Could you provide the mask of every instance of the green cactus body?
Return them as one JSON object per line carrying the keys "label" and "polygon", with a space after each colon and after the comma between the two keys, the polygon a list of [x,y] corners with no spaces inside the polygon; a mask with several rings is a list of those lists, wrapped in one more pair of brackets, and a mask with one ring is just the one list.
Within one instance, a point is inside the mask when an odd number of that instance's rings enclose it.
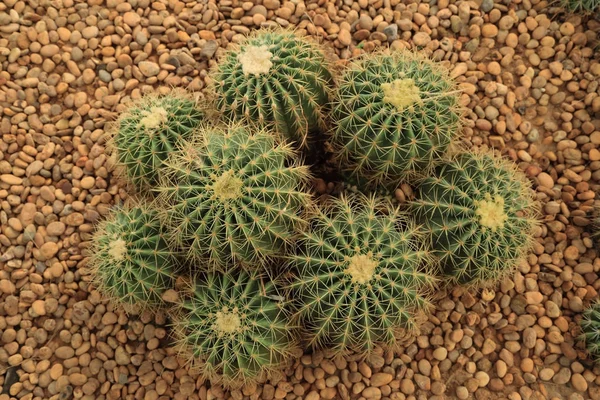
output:
{"label": "green cactus body", "polygon": [[308,39],[299,37],[291,31],[268,29],[258,30],[237,46],[228,51],[217,66],[212,77],[216,94],[216,108],[230,119],[246,118],[263,126],[268,125],[285,138],[302,146],[307,142],[308,134],[322,128],[324,124],[324,108],[329,102],[329,88],[332,84],[332,78],[327,66],[323,53],[317,45]]}
{"label": "green cactus body", "polygon": [[178,344],[182,353],[186,356],[194,367],[198,367],[204,376],[229,388],[239,387],[245,384],[266,379],[274,372],[282,368],[287,360],[297,349],[285,304],[271,281],[255,273],[238,272],[234,274],[228,273],[209,273],[198,278],[182,303],[174,324]]}
{"label": "green cactus body", "polygon": [[235,263],[250,268],[264,266],[270,258],[282,255],[288,242],[296,236],[297,229],[303,225],[303,213],[312,200],[305,188],[309,174],[308,168],[299,164],[296,154],[289,145],[279,144],[270,132],[260,130],[254,131],[238,123],[227,127],[210,127],[201,129],[197,137],[169,161],[169,173],[161,189],[163,198],[169,205],[168,212],[175,238],[178,244],[189,249],[190,256],[209,268],[224,269]]}
{"label": "green cactus body", "polygon": [[445,153],[460,129],[462,118],[459,91],[447,71],[440,66],[418,54],[407,51],[398,51],[389,55],[385,54],[368,55],[349,66],[340,80],[332,112],[332,119],[335,126],[331,136],[331,142],[342,168],[369,189],[383,185],[393,190],[397,184],[412,173],[426,170]]}
{"label": "green cactus body", "polygon": [[90,261],[95,286],[110,299],[130,312],[138,311],[163,304],[161,297],[165,290],[173,287],[173,272],[176,266],[176,256],[170,251],[156,210],[150,206],[138,204],[113,211],[107,219],[101,222],[93,237]]}
{"label": "green cactus body", "polygon": [[533,244],[533,230],[537,223],[535,216],[539,205],[533,197],[529,181],[514,165],[491,153],[463,153],[438,166],[433,175],[419,182],[417,200],[409,204],[418,219],[430,233],[435,250],[441,261],[445,274],[457,283],[484,286],[495,283],[513,270]]}
{"label": "green cactus body", "polygon": [[582,333],[580,337],[581,340],[585,341],[589,354],[594,361],[599,362],[600,360],[600,302],[598,300],[583,312],[583,317],[580,323]]}
{"label": "green cactus body", "polygon": [[152,94],[144,96],[121,115],[116,125],[112,145],[115,152],[117,164],[121,166],[126,177],[136,188],[143,188],[152,187],[157,184],[160,169],[170,153],[175,150],[178,144],[190,137],[194,129],[203,121],[204,113],[197,105],[195,101],[182,90],[173,90],[167,94],[161,95]]}
{"label": "green cactus body", "polygon": [[403,335],[412,334],[417,327],[419,318],[428,306],[427,293],[436,280],[431,273],[431,260],[422,240],[423,236],[412,222],[388,203],[358,194],[333,200],[313,217],[311,227],[301,239],[298,253],[291,257],[290,267],[299,272],[289,286],[293,293],[299,326],[306,328],[307,338],[312,346],[325,348],[341,353],[350,350],[360,353],[368,353],[377,345],[394,346]]}

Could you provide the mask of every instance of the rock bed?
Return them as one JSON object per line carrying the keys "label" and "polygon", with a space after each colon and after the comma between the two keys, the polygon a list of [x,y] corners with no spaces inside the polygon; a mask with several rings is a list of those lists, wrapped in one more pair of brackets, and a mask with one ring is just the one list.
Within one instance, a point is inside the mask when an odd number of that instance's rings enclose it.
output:
{"label": "rock bed", "polygon": [[[0,11],[0,400],[14,399],[290,399],[540,399],[600,400],[600,370],[586,356],[584,346],[576,340],[581,310],[598,296],[600,261],[590,235],[591,214],[600,177],[600,67],[597,35],[600,23],[592,19],[565,15],[546,1],[439,1],[406,4],[398,0],[238,1],[116,0],[98,1],[3,0]],[[518,163],[531,179],[544,211],[534,250],[520,266],[514,278],[479,294],[459,289],[439,294],[436,310],[422,327],[421,335],[396,353],[378,351],[365,359],[352,356],[330,358],[326,351],[302,355],[279,377],[229,393],[201,381],[197,373],[189,370],[170,345],[167,314],[129,316],[111,308],[89,284],[85,254],[95,224],[113,204],[127,198],[127,190],[112,174],[111,160],[105,154],[105,129],[127,102],[151,91],[182,85],[199,93],[207,85],[207,71],[224,47],[259,26],[295,26],[299,33],[322,37],[341,66],[349,58],[385,45],[392,48],[417,47],[446,64],[463,87],[462,101],[470,109],[463,138],[472,146],[495,147]],[[395,192],[400,203],[411,196],[410,186],[404,185]],[[334,182],[314,182],[319,192],[334,190]]]}

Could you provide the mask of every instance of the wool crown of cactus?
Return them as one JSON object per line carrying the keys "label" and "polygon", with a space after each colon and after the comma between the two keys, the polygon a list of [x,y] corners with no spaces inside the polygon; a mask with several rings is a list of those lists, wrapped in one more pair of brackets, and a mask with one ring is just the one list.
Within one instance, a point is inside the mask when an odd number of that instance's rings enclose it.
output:
{"label": "wool crown of cactus", "polygon": [[297,235],[296,230],[304,224],[303,217],[304,209],[311,204],[311,195],[305,190],[309,173],[307,167],[299,165],[297,156],[289,145],[279,144],[271,133],[263,130],[253,130],[237,123],[224,127],[202,127],[194,139],[168,161],[169,171],[161,188],[162,197],[170,206],[167,212],[177,244],[187,248],[191,257],[211,268],[224,269],[235,263],[250,268],[263,267],[271,257],[281,255],[287,244]]}
{"label": "wool crown of cactus", "polygon": [[157,184],[159,175],[159,170],[170,153],[176,149],[178,143],[189,138],[193,131],[203,120],[204,112],[198,108],[196,102],[182,90],[173,90],[166,94],[150,94],[143,97],[122,114],[117,122],[112,140],[112,146],[115,151],[117,164],[121,165],[125,176],[137,187],[151,187]]}
{"label": "wool crown of cactus", "polygon": [[427,293],[435,282],[434,276],[430,273],[431,261],[423,242],[423,236],[409,219],[391,206],[389,202],[380,201],[357,194],[332,200],[313,217],[310,228],[301,239],[298,253],[291,257],[290,267],[299,271],[289,286],[292,291],[300,327],[304,327],[311,345],[342,353],[348,350],[367,353],[377,345],[394,346],[404,335],[416,330],[420,315],[428,306]]}
{"label": "wool crown of cactus", "polygon": [[533,229],[538,223],[535,218],[539,205],[534,199],[528,180],[513,164],[492,153],[470,152],[460,154],[438,166],[432,176],[423,179],[419,182],[417,199],[410,205],[417,218],[431,234],[435,251],[440,257],[444,272],[458,283],[485,286],[495,283],[513,270],[533,244]]}
{"label": "wool crown of cactus", "polygon": [[597,301],[584,311],[582,320],[580,322],[582,332],[580,339],[585,341],[589,354],[596,362],[600,362],[600,301]]}
{"label": "wool crown of cactus", "polygon": [[364,180],[361,184],[371,188],[381,185],[389,186],[393,189],[402,180],[416,171],[426,170],[445,153],[461,127],[462,111],[459,102],[459,91],[446,70],[434,62],[418,54],[407,51],[399,51],[389,54],[377,54],[367,55],[350,65],[340,79],[332,113],[332,119],[335,126],[332,132],[331,141],[339,162],[348,173]]}
{"label": "wool crown of cactus", "polygon": [[93,272],[95,286],[110,299],[123,307],[126,311],[133,312],[162,304],[162,293],[173,286],[173,275],[176,264],[176,259],[166,240],[157,211],[151,206],[143,204],[135,204],[111,212],[110,216],[100,223],[95,233],[91,252],[90,265]]}
{"label": "wool crown of cactus", "polygon": [[237,46],[228,51],[217,65],[213,75],[214,87],[217,96],[216,108],[230,118],[246,118],[256,122],[262,126],[269,125],[285,138],[301,145],[306,144],[308,134],[324,125],[323,108],[327,105],[332,78],[328,70],[323,53],[317,45],[307,38],[298,37],[294,32],[279,29],[262,29],[252,34]]}
{"label": "wool crown of cactus", "polygon": [[280,369],[297,347],[284,303],[272,281],[263,279],[256,273],[237,272],[220,274],[209,273],[200,277],[190,289],[190,295],[182,301],[181,307],[174,324],[176,335],[181,352],[189,359],[193,366],[199,367],[204,376],[229,388],[268,378],[274,372]]}

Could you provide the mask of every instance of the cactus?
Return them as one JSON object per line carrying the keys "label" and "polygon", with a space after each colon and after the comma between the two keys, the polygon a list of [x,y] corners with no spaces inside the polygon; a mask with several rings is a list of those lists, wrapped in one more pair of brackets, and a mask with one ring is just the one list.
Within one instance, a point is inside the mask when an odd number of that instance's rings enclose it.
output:
{"label": "cactus", "polygon": [[425,225],[427,231],[431,234],[436,253],[440,257],[444,273],[458,284],[485,286],[493,284],[511,272],[533,244],[533,231],[538,222],[535,218],[539,205],[535,200],[528,180],[514,165],[493,153],[481,152],[469,152],[455,155],[452,159],[438,166],[432,176],[423,179],[419,182],[417,199],[409,205],[419,221]]}
{"label": "cactus", "polygon": [[236,388],[248,383],[260,381],[268,378],[276,371],[283,367],[286,361],[297,349],[285,302],[278,292],[273,282],[269,280],[264,281],[260,275],[254,272],[242,272],[234,273],[208,273],[199,277],[191,287],[188,295],[182,302],[174,323],[178,347],[182,355],[207,378],[228,388]]}
{"label": "cactus", "polygon": [[202,121],[205,113],[199,108],[194,100],[182,90],[173,90],[165,94],[148,94],[132,104],[130,108],[119,117],[111,143],[116,159],[128,181],[138,188],[145,188],[152,187],[158,183],[159,170],[168,156],[177,146],[180,142],[189,138],[193,131]]}
{"label": "cactus", "polygon": [[93,274],[93,282],[100,292],[129,312],[139,311],[162,304],[161,296],[165,291],[173,286],[173,272],[176,267],[176,259],[174,253],[170,250],[156,209],[150,205],[137,203],[112,211],[108,218],[100,223],[93,237],[89,263]]}
{"label": "cactus", "polygon": [[246,118],[256,122],[261,126],[269,126],[285,138],[302,146],[306,145],[308,135],[324,126],[324,108],[329,101],[329,88],[332,84],[332,78],[320,47],[307,38],[298,37],[295,33],[281,29],[263,29],[254,32],[241,43],[228,51],[213,72],[213,89],[216,95],[216,108],[228,118]]}
{"label": "cactus", "polygon": [[600,0],[561,0],[561,3],[564,8],[570,12],[579,14],[588,15],[592,14],[600,9]]}
{"label": "cactus", "polygon": [[162,199],[168,206],[168,215],[177,244],[188,249],[188,255],[210,269],[224,269],[235,263],[250,268],[264,267],[270,259],[285,252],[286,246],[296,235],[297,229],[302,226],[304,209],[311,204],[311,196],[306,190],[309,173],[308,168],[300,165],[297,157],[290,145],[279,143],[269,131],[255,130],[237,123],[224,127],[202,127],[195,138],[169,160],[166,178],[160,189]]}
{"label": "cactus", "polygon": [[397,51],[390,54],[378,54],[368,55],[349,66],[341,78],[335,98],[332,114],[334,125],[330,140],[337,158],[343,169],[369,189],[383,185],[392,190],[403,180],[412,174],[428,170],[434,162],[444,155],[461,127],[462,110],[459,104],[459,91],[446,70],[423,56],[407,51]]}
{"label": "cactus", "polygon": [[585,342],[589,354],[596,362],[600,362],[600,301],[597,301],[583,312],[583,317],[580,323],[580,325],[582,332],[580,339]]}
{"label": "cactus", "polygon": [[317,212],[312,221],[310,230],[305,233],[300,241],[298,254],[291,256],[289,267],[297,270],[297,276],[289,284],[295,304],[299,326],[305,327],[307,340],[314,347],[325,347],[337,353],[343,353],[350,350],[360,353],[369,353],[376,345],[395,346],[402,335],[413,334],[428,304],[427,293],[435,282],[430,256],[424,245],[423,236],[415,225],[388,202],[358,194],[332,200]]}

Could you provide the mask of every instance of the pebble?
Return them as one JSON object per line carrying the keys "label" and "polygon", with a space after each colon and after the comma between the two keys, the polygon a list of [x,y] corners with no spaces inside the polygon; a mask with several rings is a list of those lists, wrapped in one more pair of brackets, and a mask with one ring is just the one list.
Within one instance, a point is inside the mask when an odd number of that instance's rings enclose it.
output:
{"label": "pebble", "polygon": [[157,63],[147,61],[143,61],[138,64],[138,65],[143,75],[147,77],[153,77],[159,74],[160,70],[160,68]]}

